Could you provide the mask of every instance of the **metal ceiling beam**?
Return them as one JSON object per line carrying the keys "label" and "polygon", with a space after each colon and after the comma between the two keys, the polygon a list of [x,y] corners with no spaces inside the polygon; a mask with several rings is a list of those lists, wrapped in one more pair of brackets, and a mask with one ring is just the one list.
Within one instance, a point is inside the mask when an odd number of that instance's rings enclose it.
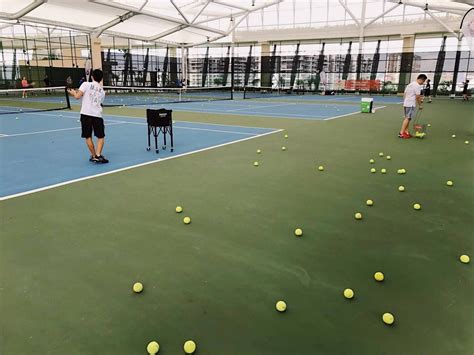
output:
{"label": "metal ceiling beam", "polygon": [[171,4],[173,5],[180,15],[188,25],[190,23],[189,21],[184,14],[180,9],[179,6],[177,6],[173,0],[170,0]]}
{"label": "metal ceiling beam", "polygon": [[367,27],[376,21],[401,5],[401,2],[398,2],[397,4],[392,7],[376,17],[370,21],[365,24],[364,27]]}
{"label": "metal ceiling beam", "polygon": [[346,11],[356,23],[358,27],[359,26],[360,27],[361,25],[357,18],[356,17],[350,10],[342,0],[338,0],[340,4]]}
{"label": "metal ceiling beam", "polygon": [[[248,10],[242,11],[232,14],[231,15],[234,19],[240,16],[245,15],[248,13],[254,12],[271,6],[276,5],[284,1],[285,0],[277,0],[270,3],[264,4],[257,6],[254,7]],[[219,16],[211,18],[206,20],[199,21],[195,24],[200,24],[219,20],[225,18],[229,18],[230,14],[226,14],[226,15]]]}
{"label": "metal ceiling beam", "polygon": [[207,1],[197,14],[196,14],[191,22],[192,23],[194,24],[197,19],[202,13],[204,11],[211,1],[209,0],[207,0]]}
{"label": "metal ceiling beam", "polygon": [[[146,11],[142,11],[138,13],[138,14],[147,16],[170,22],[177,24],[183,25],[187,25],[189,27],[195,28],[206,31],[222,35],[226,33],[225,32],[211,27],[203,26],[196,24],[190,24],[176,18],[171,17],[157,14],[152,12]],[[111,8],[115,8],[127,11],[137,12],[137,9],[126,5],[119,4],[104,0],[87,0],[90,2],[101,5]]]}
{"label": "metal ceiling beam", "polygon": [[43,4],[47,2],[49,0],[35,0],[30,4],[26,7],[13,14],[3,13],[5,12],[0,12],[0,17],[1,19],[14,20],[18,19],[24,16]]}
{"label": "metal ceiling beam", "polygon": [[128,12],[123,15],[119,16],[118,18],[98,27],[94,28],[92,35],[95,37],[99,37],[103,32],[112,27],[129,19],[137,14],[138,13],[132,12]]}
{"label": "metal ceiling beam", "polygon": [[235,4],[226,3],[222,1],[216,0],[212,0],[213,3],[224,6],[228,8],[230,7],[233,8],[244,11],[249,11],[252,9],[235,5]]}
{"label": "metal ceiling beam", "polygon": [[[431,10],[446,12],[458,15],[464,15],[466,11],[468,11],[471,7],[470,5],[457,2],[446,2],[442,5],[436,4],[431,5],[428,0],[419,1],[409,0],[403,0],[403,4],[424,9],[426,6],[426,2]],[[399,2],[398,0],[387,0],[392,3]]]}
{"label": "metal ceiling beam", "polygon": [[443,27],[449,32],[454,35],[458,40],[459,38],[459,33],[457,33],[453,30],[451,28],[438,18],[432,14],[430,10],[426,8],[425,11],[429,16]]}

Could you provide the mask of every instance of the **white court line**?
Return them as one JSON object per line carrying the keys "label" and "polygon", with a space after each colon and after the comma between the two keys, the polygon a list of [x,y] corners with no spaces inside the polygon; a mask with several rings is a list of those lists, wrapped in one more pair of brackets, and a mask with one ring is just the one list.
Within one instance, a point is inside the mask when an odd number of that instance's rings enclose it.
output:
{"label": "white court line", "polygon": [[[222,124],[216,123],[210,123],[181,120],[173,120],[173,122],[179,122],[197,124],[204,125],[208,125],[236,127],[256,129],[279,129],[272,127],[247,126],[227,124],[221,123]],[[129,116],[125,115],[105,114],[105,116],[114,117],[119,117],[137,120],[144,120],[146,117]],[[38,112],[32,112],[24,111],[21,113],[26,113],[32,115],[48,116],[53,117],[59,117],[54,114],[49,114]],[[78,112],[62,111],[58,111],[64,114],[69,114],[75,116],[66,116],[66,118],[75,118],[79,117],[80,113]],[[221,111],[211,112],[203,111],[181,110],[175,110],[181,112],[208,113],[214,113],[227,114]],[[110,122],[123,122],[121,121],[116,121],[104,118],[105,122],[109,121]],[[244,115],[247,116],[259,116],[257,115]],[[325,115],[320,117],[326,117]],[[125,123],[130,123],[129,121]]]}
{"label": "white court line", "polygon": [[229,145],[230,145],[257,138],[272,134],[278,133],[284,130],[280,129],[270,132],[264,133],[250,137],[244,138],[234,141],[213,146],[185,153],[179,154],[178,155],[156,160],[151,161],[130,166],[106,172],[98,174],[80,178],[67,181],[23,192],[2,197],[0,197],[0,201],[2,201],[38,192],[43,191],[70,184],[116,173],[133,169],[140,167],[157,163],[172,159],[181,157],[214,149]]}
{"label": "white court line", "polygon": [[[24,136],[29,135],[33,135],[47,133],[63,131],[74,130],[81,129],[81,127],[71,127],[73,128],[68,128],[49,130],[42,131],[28,132],[15,134],[5,135],[0,135],[0,138],[9,137]],[[116,123],[111,123],[105,125],[107,126],[123,124],[125,123],[123,123],[118,122]]]}
{"label": "white court line", "polygon": [[[332,120],[338,118],[344,117],[361,113],[362,112],[358,111],[356,112],[350,113],[342,115],[331,117],[324,119],[324,121]],[[373,109],[375,110],[382,109],[382,108],[386,108],[388,106],[380,106]]]}
{"label": "white court line", "polygon": [[[188,127],[177,126],[173,126],[173,129],[177,128],[182,129],[192,130],[205,131],[223,133],[237,134],[244,135],[254,135],[255,133],[244,132],[240,132],[221,130],[217,130],[200,128]],[[147,126],[147,123],[135,122],[124,122],[126,123],[136,125],[142,125]]]}
{"label": "white court line", "polygon": [[0,137],[6,137],[9,135],[5,134],[0,134]]}
{"label": "white court line", "polygon": [[265,105],[256,106],[258,105],[249,107],[235,109],[225,110],[225,112],[233,112],[237,111],[250,110],[255,109],[253,110],[268,108],[272,108],[276,107],[283,106],[297,105],[297,103],[285,103],[281,104]]}

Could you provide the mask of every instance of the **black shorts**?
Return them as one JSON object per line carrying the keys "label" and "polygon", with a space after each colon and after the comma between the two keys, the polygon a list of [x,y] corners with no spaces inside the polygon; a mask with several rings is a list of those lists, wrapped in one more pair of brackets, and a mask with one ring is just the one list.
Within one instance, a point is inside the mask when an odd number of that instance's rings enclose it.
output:
{"label": "black shorts", "polygon": [[92,131],[94,131],[94,135],[98,138],[104,138],[105,136],[104,127],[104,123],[103,118],[81,114],[80,120],[81,122],[82,131],[81,138],[92,138]]}
{"label": "black shorts", "polygon": [[424,96],[430,96],[431,94],[431,89],[425,89],[424,92]]}

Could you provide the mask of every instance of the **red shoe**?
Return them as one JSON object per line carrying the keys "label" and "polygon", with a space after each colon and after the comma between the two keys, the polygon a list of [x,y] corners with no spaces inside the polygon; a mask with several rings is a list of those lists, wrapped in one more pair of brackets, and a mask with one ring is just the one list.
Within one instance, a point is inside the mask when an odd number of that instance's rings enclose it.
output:
{"label": "red shoe", "polygon": [[412,137],[411,135],[406,133],[405,131],[403,134],[398,133],[400,134],[398,136],[399,138],[408,139]]}
{"label": "red shoe", "polygon": [[405,130],[404,135],[407,135],[410,139],[412,136],[407,130],[406,132]]}

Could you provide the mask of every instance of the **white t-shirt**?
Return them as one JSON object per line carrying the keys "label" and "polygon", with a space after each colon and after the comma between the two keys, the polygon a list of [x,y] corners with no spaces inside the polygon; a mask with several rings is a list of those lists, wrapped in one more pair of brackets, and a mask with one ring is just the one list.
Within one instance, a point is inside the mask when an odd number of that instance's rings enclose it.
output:
{"label": "white t-shirt", "polygon": [[105,96],[105,92],[98,82],[92,81],[94,82],[86,82],[82,83],[79,89],[83,93],[82,100],[82,104],[80,113],[83,114],[96,117],[102,117],[102,107],[101,105]]}
{"label": "white t-shirt", "polygon": [[416,107],[416,97],[417,95],[421,95],[421,93],[423,86],[419,85],[417,81],[414,81],[407,86],[404,93],[404,101],[403,106],[406,107]]}

